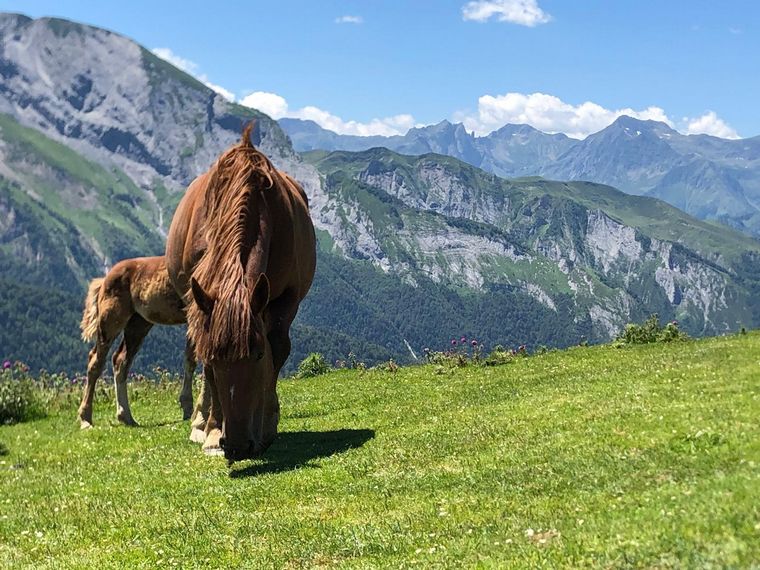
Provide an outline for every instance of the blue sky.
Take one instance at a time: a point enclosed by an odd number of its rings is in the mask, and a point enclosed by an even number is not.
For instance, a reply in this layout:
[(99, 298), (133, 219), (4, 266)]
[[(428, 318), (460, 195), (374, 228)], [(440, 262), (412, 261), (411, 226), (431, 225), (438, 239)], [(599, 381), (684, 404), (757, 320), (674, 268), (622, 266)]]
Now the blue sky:
[(238, 100), (257, 106), (275, 116), (309, 117), (338, 132), (362, 134), (389, 134), (444, 119), (464, 121), (469, 129), (483, 134), (508, 122), (527, 122), (540, 129), (580, 137), (604, 127), (622, 112), (666, 121), (683, 132), (706, 132), (722, 136), (754, 136), (760, 134), (757, 97), (760, 87), (760, 2), (689, 0), (419, 0), (397, 1), (279, 0), (275, 2), (142, 1), (112, 2), (53, 0), (0, 1), (0, 10), (22, 12), (32, 16), (54, 15), (105, 27), (123, 34), (177, 62)]

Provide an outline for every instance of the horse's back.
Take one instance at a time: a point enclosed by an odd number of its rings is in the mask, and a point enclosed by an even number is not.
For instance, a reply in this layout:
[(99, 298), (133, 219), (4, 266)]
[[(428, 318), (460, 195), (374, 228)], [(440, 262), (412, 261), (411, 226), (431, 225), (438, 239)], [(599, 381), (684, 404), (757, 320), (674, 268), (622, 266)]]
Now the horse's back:
[(199, 221), (201, 217), (199, 210), (205, 195), (208, 173), (203, 173), (194, 179), (177, 207), (172, 220), (167, 238), (165, 259), (170, 280), (175, 290), (180, 297), (184, 297), (189, 289), (192, 269), (202, 253), (202, 240)]
[(136, 312), (151, 323), (169, 325), (182, 324), (185, 320), (182, 301), (176, 292), (169, 278), (164, 256), (126, 259), (119, 262), (109, 271), (104, 280), (100, 297), (101, 311), (104, 315), (110, 312)]

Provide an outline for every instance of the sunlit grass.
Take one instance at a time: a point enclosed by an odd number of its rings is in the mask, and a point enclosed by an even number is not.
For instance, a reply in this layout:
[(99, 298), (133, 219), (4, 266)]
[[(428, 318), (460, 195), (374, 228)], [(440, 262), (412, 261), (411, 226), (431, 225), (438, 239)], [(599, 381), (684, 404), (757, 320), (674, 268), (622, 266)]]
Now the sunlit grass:
[(344, 370), (306, 380), (281, 382), (281, 436), (262, 461), (238, 463), (230, 472), (223, 459), (206, 457), (187, 439), (189, 424), (181, 422), (174, 389), (141, 387), (133, 391), (133, 411), (142, 428), (117, 427), (109, 402), (97, 402), (95, 430), (79, 432), (73, 399), (43, 420), (0, 428), (0, 440), (8, 452), (0, 457), (0, 567), (363, 567), (693, 567), (749, 567), (760, 559), (760, 334), (690, 342), (619, 349), (608, 347), (579, 348), (526, 358), (501, 366), (477, 368), (410, 367), (391, 372)]

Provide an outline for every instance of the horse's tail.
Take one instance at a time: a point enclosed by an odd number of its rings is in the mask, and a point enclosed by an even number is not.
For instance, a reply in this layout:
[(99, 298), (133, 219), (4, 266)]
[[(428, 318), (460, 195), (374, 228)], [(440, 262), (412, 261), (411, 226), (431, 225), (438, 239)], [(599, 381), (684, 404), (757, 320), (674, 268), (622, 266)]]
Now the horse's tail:
[(80, 326), (82, 333), (82, 339), (86, 342), (90, 342), (94, 340), (97, 334), (98, 328), (98, 300), (101, 288), (105, 278), (96, 278), (91, 281), (89, 285), (85, 301), (85, 305)]

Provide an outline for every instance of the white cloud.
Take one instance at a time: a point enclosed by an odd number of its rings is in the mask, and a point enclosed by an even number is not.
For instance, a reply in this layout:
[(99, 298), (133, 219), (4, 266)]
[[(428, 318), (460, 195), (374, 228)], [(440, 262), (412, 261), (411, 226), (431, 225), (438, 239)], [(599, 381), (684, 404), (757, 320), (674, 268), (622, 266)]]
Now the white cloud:
[(362, 16), (345, 15), (335, 19), (335, 23), (340, 24), (362, 24), (364, 20)]
[(589, 101), (576, 105), (569, 104), (555, 96), (542, 93), (525, 94), (511, 92), (504, 95), (486, 95), (479, 97), (477, 114), (457, 113), (454, 119), (464, 123), (465, 127), (481, 135), (489, 133), (509, 123), (516, 124), (528, 124), (539, 130), (550, 133), (564, 133), (573, 138), (583, 138), (606, 127), (622, 114), (640, 119), (662, 121), (669, 125), (674, 125), (662, 108), (652, 106), (639, 111), (629, 108), (611, 110)]
[(552, 17), (538, 6), (537, 0), (477, 0), (469, 2), (462, 7), (463, 20), (485, 22), (494, 17), (499, 21), (512, 23), (530, 27), (549, 22)]
[(686, 124), (685, 130), (686, 134), (706, 134), (722, 138), (735, 139), (740, 138), (736, 130), (729, 126), (726, 122), (719, 118), (714, 111), (709, 111), (700, 117), (690, 119), (686, 118), (682, 121)]
[(268, 92), (258, 91), (245, 96), (239, 104), (259, 110), (273, 118), (278, 119), (286, 116), (288, 109), (287, 101), (282, 97), (276, 94)]
[[(478, 100), (477, 112), (456, 112), (452, 117), (454, 121), (463, 123), (468, 130), (482, 136), (509, 124), (528, 124), (539, 130), (549, 133), (563, 133), (571, 137), (581, 139), (608, 126), (618, 117), (625, 115), (639, 119), (660, 121), (687, 134), (703, 134), (732, 139), (740, 138), (737, 131), (711, 111), (695, 118), (684, 118), (677, 124), (669, 118), (664, 109), (654, 106), (639, 110), (629, 108), (609, 109), (590, 101), (575, 105), (563, 101), (555, 96), (538, 92), (530, 94), (510, 92), (503, 95), (483, 95)], [(324, 128), (340, 134), (367, 136), (379, 135), (388, 136), (405, 134), (410, 128), (421, 126), (410, 113), (381, 118), (374, 118), (367, 122), (347, 120), (315, 106), (308, 106), (291, 110), (286, 99), (276, 93), (257, 91), (246, 96), (239, 102), (243, 105), (257, 109), (276, 119), (290, 117), (313, 121)], [(153, 53), (199, 79), (207, 86), (231, 101), (235, 100), (234, 94), (221, 86), (211, 83), (205, 75), (200, 72), (196, 63), (176, 55), (169, 48), (155, 48)]]
[(364, 123), (351, 120), (347, 121), (329, 112), (314, 106), (306, 106), (299, 109), (290, 110), (287, 101), (282, 97), (274, 93), (258, 91), (249, 94), (239, 102), (243, 105), (257, 109), (276, 119), (287, 117), (311, 120), (324, 128), (340, 134), (366, 136), (380, 135), (389, 136), (405, 133), (416, 124), (412, 115), (402, 114), (384, 118), (376, 118)]
[(230, 101), (234, 101), (235, 97), (233, 93), (226, 89), (209, 81), (206, 75), (199, 72), (199, 67), (196, 63), (192, 61), (177, 55), (169, 48), (153, 48), (152, 53), (170, 63), (176, 67), (195, 77), (205, 85)]

